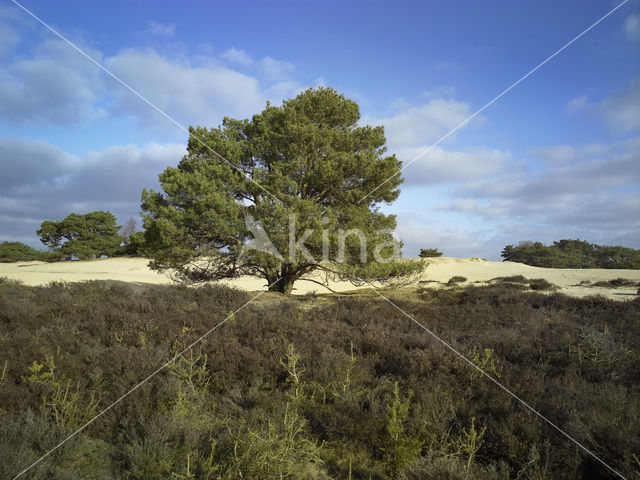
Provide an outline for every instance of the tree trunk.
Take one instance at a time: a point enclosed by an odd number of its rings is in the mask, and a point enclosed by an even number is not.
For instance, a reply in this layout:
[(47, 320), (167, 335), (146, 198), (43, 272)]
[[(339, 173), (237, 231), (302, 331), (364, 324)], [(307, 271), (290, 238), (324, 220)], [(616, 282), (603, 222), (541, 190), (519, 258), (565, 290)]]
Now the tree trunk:
[(270, 285), (268, 289), (270, 291), (277, 292), (285, 294), (289, 294), (292, 292), (294, 284), (296, 279), (294, 275), (288, 274), (283, 274), (281, 279), (275, 283), (278, 278), (267, 278), (268, 285)]

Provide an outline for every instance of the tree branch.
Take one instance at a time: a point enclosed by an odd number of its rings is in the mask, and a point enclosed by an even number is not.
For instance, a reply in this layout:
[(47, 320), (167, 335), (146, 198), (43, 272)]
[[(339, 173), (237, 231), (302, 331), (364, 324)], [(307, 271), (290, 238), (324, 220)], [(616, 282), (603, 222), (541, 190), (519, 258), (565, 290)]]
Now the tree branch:
[(332, 293), (343, 296), (350, 295), (350, 294), (343, 293), (336, 291), (332, 289), (327, 285), (319, 281), (313, 279), (300, 277), (299, 280), (311, 282), (318, 284), (330, 291)]

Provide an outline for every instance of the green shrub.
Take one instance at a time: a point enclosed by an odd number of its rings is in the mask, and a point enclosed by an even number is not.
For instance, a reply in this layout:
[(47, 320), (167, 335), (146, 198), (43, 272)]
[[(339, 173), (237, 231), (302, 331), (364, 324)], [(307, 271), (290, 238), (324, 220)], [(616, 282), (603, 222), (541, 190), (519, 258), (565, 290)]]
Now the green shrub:
[(491, 280), (492, 283), (505, 284), (528, 285), (531, 290), (551, 290), (556, 287), (545, 279), (528, 279), (521, 275), (514, 276), (498, 277)]
[(528, 280), (529, 287), (530, 289), (538, 291), (543, 290), (551, 290), (555, 288), (556, 287), (545, 279), (530, 279), (532, 280)]
[(406, 431), (406, 423), (408, 418), (413, 392), (409, 391), (408, 395), (405, 399), (401, 399), (399, 391), (398, 382), (396, 382), (394, 388), (392, 401), (388, 409), (388, 418), (386, 429), (388, 436), (386, 445), (384, 449), (384, 460), (390, 473), (394, 475), (406, 464), (417, 457), (421, 452), (423, 447), (423, 443), (419, 437), (409, 435)]
[(491, 282), (504, 283), (514, 283), (525, 284), (529, 281), (522, 275), (517, 275), (513, 276), (497, 277), (493, 279), (492, 278)]
[(619, 278), (606, 281), (599, 281), (592, 284), (591, 286), (598, 287), (612, 288), (623, 287), (632, 287), (639, 286), (639, 282), (627, 279), (622, 278)]
[(121, 253), (125, 255), (132, 256), (144, 256), (146, 252), (145, 232), (135, 232), (127, 237), (121, 249)]
[(441, 252), (437, 249), (420, 249), (419, 257), (422, 258), (427, 258), (440, 257), (444, 254)]
[(56, 259), (56, 255), (49, 252), (40, 251), (20, 242), (10, 242), (6, 241), (0, 244), (0, 263), (8, 263), (22, 261), (31, 261), (35, 260), (40, 261), (50, 261)]

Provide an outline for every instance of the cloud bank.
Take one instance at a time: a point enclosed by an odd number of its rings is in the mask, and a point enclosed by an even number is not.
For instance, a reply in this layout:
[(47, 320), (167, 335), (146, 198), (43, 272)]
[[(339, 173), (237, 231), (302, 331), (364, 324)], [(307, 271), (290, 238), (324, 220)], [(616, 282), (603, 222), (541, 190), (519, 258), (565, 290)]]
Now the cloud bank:
[[(470, 142), (467, 133), (485, 132), (492, 110), (488, 110), (436, 147), (431, 145), (468, 118), (475, 111), (470, 102), (455, 97), (456, 88), (445, 86), (424, 92), (416, 101), (397, 100), (378, 116), (363, 114), (362, 124), (384, 125), (390, 151), (407, 165), (401, 200), (388, 211), (399, 215), (398, 235), (406, 242), (405, 254), (416, 255), (419, 248), (439, 248), (449, 255), (497, 257), (503, 245), (525, 239), (549, 241), (569, 237), (640, 247), (640, 78), (636, 78), (622, 88), (595, 98), (592, 91), (566, 99), (561, 106), (569, 121), (584, 116), (601, 125), (605, 134), (588, 143), (538, 144), (533, 139), (519, 151), (476, 134), (470, 137), (483, 139)], [(176, 165), (185, 151), (185, 135), (176, 126), (59, 40), (36, 32), (9, 8), (0, 11), (0, 121), (7, 133), (0, 137), (0, 240), (18, 239), (36, 245), (35, 231), (44, 219), (61, 219), (69, 213), (105, 209), (115, 212), (121, 222), (138, 213), (142, 187), (157, 188), (157, 175), (170, 165)], [(176, 43), (176, 26), (148, 20), (138, 31), (148, 40), (147, 47), (131, 46), (106, 53), (77, 35), (73, 41), (181, 125), (217, 126), (224, 116), (245, 118), (261, 110), (267, 100), (277, 103), (302, 91), (309, 82), (300, 79), (295, 63), (269, 55), (258, 57), (239, 47), (207, 48), (194, 53)], [(56, 145), (55, 137), (37, 136), (38, 129), (69, 129), (81, 135), (87, 125), (111, 127), (125, 121), (137, 128), (137, 138), (157, 139), (105, 148), (72, 156)], [(627, 16), (623, 27), (626, 36), (632, 41), (638, 37), (638, 15)], [(314, 71), (315, 84), (332, 83)], [(367, 98), (358, 98), (361, 108), (369, 103)], [(450, 64), (438, 68), (456, 71)]]

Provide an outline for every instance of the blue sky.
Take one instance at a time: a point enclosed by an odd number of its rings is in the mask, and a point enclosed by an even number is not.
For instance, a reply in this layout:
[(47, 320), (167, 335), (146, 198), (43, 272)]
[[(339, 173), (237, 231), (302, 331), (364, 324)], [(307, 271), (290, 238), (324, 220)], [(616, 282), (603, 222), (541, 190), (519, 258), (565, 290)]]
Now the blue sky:
[[(261, 110), (268, 99), (276, 104), (310, 86), (327, 85), (360, 103), (362, 123), (385, 125), (390, 151), (408, 162), (620, 3), (605, 1), (310, 2), (166, 2), (152, 1), (106, 2), (24, 0), (23, 5), (120, 77), (181, 124), (217, 126), (224, 116), (244, 118)], [(437, 247), (449, 256), (476, 256), (497, 260), (503, 245), (529, 239), (548, 242), (565, 237), (640, 248), (640, 1), (631, 0), (461, 129), (405, 170), (401, 198), (383, 210), (398, 215), (398, 236), (405, 242), (404, 255), (415, 256), (420, 247)], [(166, 166), (178, 164), (186, 144), (186, 135), (9, 1), (0, 4), (0, 240), (19, 240), (37, 246), (35, 231), (43, 220), (104, 208), (116, 213), (121, 223), (138, 214), (141, 188), (157, 187), (157, 176)]]

